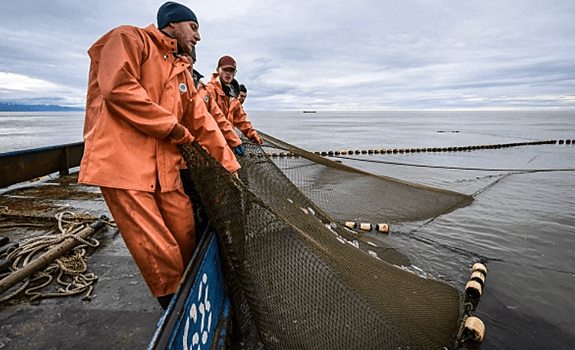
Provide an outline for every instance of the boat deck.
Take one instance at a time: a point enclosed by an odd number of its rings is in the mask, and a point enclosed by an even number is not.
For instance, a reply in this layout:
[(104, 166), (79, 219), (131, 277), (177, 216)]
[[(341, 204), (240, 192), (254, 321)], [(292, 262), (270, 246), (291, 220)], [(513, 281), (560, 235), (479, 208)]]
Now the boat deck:
[[(107, 227), (91, 236), (100, 241), (100, 246), (89, 251), (88, 270), (98, 276), (90, 301), (82, 300), (84, 294), (67, 297), (46, 298), (31, 302), (23, 292), (11, 299), (0, 304), (0, 348), (13, 349), (145, 349), (150, 342), (163, 311), (149, 290), (116, 228)], [(0, 236), (8, 236), (11, 242), (20, 242), (31, 237), (58, 232), (55, 214), (65, 211), (88, 214), (99, 217), (105, 215), (110, 218), (110, 214), (98, 188), (89, 186), (77, 185), (77, 173), (60, 177), (53, 175), (38, 180), (18, 184), (0, 190)], [(0, 296), (1, 300), (21, 285), (19, 284)]]

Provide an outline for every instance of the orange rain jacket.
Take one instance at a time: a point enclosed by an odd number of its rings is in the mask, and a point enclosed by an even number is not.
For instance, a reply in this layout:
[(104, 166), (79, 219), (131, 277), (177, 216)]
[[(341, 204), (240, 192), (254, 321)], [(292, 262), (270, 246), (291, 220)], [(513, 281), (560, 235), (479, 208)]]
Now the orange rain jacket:
[(198, 92), (203, 99), (206, 105), (207, 110), (213, 117), (216, 121), (228, 144), (232, 149), (242, 143), (240, 139), (235, 132), (234, 126), (223, 113), (214, 98), (210, 98), (210, 95), (207, 89), (205, 84), (199, 82), (196, 86)]
[(88, 51), (92, 61), (90, 68), (86, 115), (84, 130), (85, 150), (80, 169), (79, 183), (115, 188), (154, 192), (157, 178), (162, 192), (172, 191), (182, 186), (179, 170), (186, 167), (177, 146), (166, 137), (178, 122), (185, 126), (204, 148), (230, 172), (238, 171), (240, 166), (214, 120), (209, 114), (203, 101), (195, 89), (192, 78), (188, 70), (189, 62), (177, 55), (177, 41), (166, 36), (153, 25), (143, 28), (122, 26), (110, 31), (97, 41)]
[(247, 119), (247, 115), (243, 108), (241, 103), (238, 98), (231, 100), (230, 106), (230, 110), (228, 114), (228, 117), (231, 123), (239, 129), (246, 137), (259, 143), (260, 143), (259, 135), (258, 135), (256, 130), (252, 127), (252, 123)]
[(234, 127), (238, 127), (246, 137), (253, 140), (255, 139), (259, 142), (260, 140), (256, 130), (252, 126), (251, 122), (247, 121), (247, 116), (240, 102), (237, 98), (231, 99), (224, 92), (217, 73), (212, 73), (211, 81), (206, 84), (205, 91), (200, 92), (205, 99), (207, 95), (210, 100), (215, 100), (220, 109)]

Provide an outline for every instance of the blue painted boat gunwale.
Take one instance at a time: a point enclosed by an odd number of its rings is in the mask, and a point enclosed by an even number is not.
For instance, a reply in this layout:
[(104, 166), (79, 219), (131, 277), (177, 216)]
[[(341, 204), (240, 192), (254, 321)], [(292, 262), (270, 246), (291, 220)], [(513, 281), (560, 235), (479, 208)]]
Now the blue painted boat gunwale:
[[(147, 350), (170, 349), (178, 350), (215, 349), (221, 349), (228, 334), (230, 301), (225, 287), (215, 232), (209, 226), (202, 236), (193, 257), (171, 302), (158, 324), (157, 329)], [(210, 311), (207, 322), (206, 315)], [(204, 296), (205, 300), (201, 301)]]

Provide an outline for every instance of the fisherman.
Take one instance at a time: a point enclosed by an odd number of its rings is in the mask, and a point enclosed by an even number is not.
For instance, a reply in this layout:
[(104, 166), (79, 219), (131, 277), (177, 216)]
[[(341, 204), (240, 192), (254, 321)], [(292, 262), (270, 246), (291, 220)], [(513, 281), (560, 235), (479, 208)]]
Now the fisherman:
[(243, 105), (247, 97), (247, 89), (244, 84), (240, 84), (239, 86), (240, 90), (239, 94), (238, 99), (242, 105)]
[(247, 119), (247, 115), (243, 107), (243, 103), (247, 95), (247, 90), (242, 83), (239, 87), (240, 91), (237, 99), (233, 99), (230, 103), (230, 110), (228, 116), (228, 118), (234, 126), (238, 128), (245, 136), (252, 140), (256, 143), (261, 145), (262, 141), (259, 137), (256, 130), (252, 126), (251, 122)]
[[(233, 124), (228, 119), (221, 111), (214, 99), (204, 98), (204, 101), (208, 111), (216, 121), (228, 144), (238, 156), (243, 156), (245, 152), (240, 139), (235, 132)], [(205, 87), (205, 83), (201, 80), (204, 76), (192, 67), (197, 63), (195, 46), (190, 53), (186, 55), (186, 56), (190, 62), (189, 70), (193, 77), (196, 90), (201, 94)]]
[(219, 59), (216, 72), (212, 74), (211, 81), (206, 84), (205, 89), (200, 90), (200, 94), (203, 96), (206, 103), (210, 100), (215, 100), (220, 109), (232, 124), (240, 129), (245, 136), (254, 142), (261, 145), (263, 142), (258, 135), (256, 130), (252, 126), (251, 122), (247, 121), (247, 115), (243, 109), (238, 99), (240, 89), (239, 84), (235, 78), (236, 70), (236, 61), (230, 56), (224, 56)]
[(179, 169), (186, 167), (177, 145), (190, 144), (197, 141), (230, 172), (235, 174), (240, 166), (214, 120), (210, 115), (195, 88), (188, 70), (189, 63), (182, 55), (191, 51), (200, 40), (199, 23), (193, 11), (186, 6), (173, 2), (165, 2), (157, 12), (157, 28), (152, 24), (145, 28), (121, 26), (112, 30), (99, 39), (88, 51), (91, 60), (84, 131), (85, 151), (80, 170), (79, 183), (99, 186), (110, 211), (129, 250), (140, 270), (153, 296), (157, 297), (162, 307), (166, 309), (194, 252), (194, 223), (190, 198), (183, 192)]

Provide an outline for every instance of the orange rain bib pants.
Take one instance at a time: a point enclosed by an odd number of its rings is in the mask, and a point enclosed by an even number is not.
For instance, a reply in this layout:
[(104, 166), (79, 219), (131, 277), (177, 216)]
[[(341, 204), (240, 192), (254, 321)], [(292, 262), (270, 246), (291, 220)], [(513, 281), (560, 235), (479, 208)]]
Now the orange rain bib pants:
[(148, 286), (155, 297), (161, 296), (172, 293), (177, 289), (185, 269), (192, 257), (195, 244), (195, 228), (191, 201), (182, 188), (167, 192), (161, 192), (158, 188), (154, 193), (144, 191), (128, 190), (101, 187), (101, 191), (126, 245), (137, 264)]

